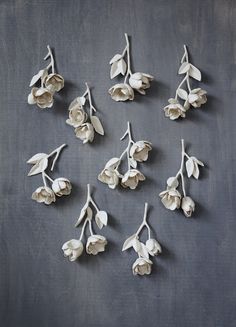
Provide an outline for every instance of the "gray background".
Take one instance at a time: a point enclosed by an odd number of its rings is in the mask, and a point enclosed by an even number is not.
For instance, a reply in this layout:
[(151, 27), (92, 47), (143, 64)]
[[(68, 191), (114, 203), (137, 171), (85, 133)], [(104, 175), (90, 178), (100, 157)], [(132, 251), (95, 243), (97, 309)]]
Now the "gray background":
[[(236, 74), (236, 5), (235, 1), (169, 1), (121, 1), (0, 1), (0, 37), (1, 47), (0, 74), (1, 78), (0, 99), (1, 112), (0, 131), (1, 159), (0, 163), (1, 183), (0, 253), (1, 257), (0, 284), (0, 324), (4, 327), (72, 327), (76, 326), (97, 327), (139, 326), (182, 327), (236, 327), (236, 275), (235, 206)], [(117, 190), (112, 191), (96, 179), (106, 160), (122, 151), (126, 143), (121, 143), (119, 139), (125, 130), (127, 120), (131, 120), (134, 139), (149, 139), (155, 146), (149, 161), (140, 167), (148, 179), (136, 191)], [(110, 240), (106, 253), (93, 257), (84, 255), (79, 261), (73, 264), (63, 257), (61, 247), (64, 242), (79, 235), (73, 226), (85, 200), (87, 182), (92, 183), (95, 202), (109, 213), (109, 226), (101, 232)], [(173, 94), (181, 78), (176, 74), (183, 52), (182, 43), (189, 45), (190, 59), (203, 71), (203, 81), (200, 85), (209, 92), (208, 103), (199, 110), (192, 110), (183, 121), (172, 122), (164, 117), (162, 109)], [(198, 205), (193, 219), (187, 219), (179, 212), (170, 212), (161, 205), (158, 194), (165, 186), (165, 179), (178, 171), (180, 160), (180, 137), (186, 138), (188, 152), (205, 162), (207, 167), (201, 170), (201, 178), (187, 183), (187, 189)], [(116, 81), (110, 81), (108, 62), (113, 55), (125, 48), (124, 31), (132, 36), (132, 65), (135, 70), (152, 73), (156, 78), (146, 97), (137, 95), (133, 103), (115, 103), (107, 94), (108, 88)], [(62, 153), (53, 177), (66, 176), (74, 185), (72, 196), (57, 200), (57, 204), (48, 207), (31, 201), (31, 192), (41, 184), (41, 176), (28, 178), (26, 160), (36, 152), (49, 152), (64, 142), (69, 145)], [(163, 247), (163, 255), (154, 259), (153, 275), (144, 278), (134, 277), (131, 272), (131, 266), (136, 257), (133, 251), (121, 252), (122, 243), (137, 227), (142, 218), (144, 201), (151, 204), (149, 221)], [(83, 92), (85, 80), (93, 87), (93, 97), (106, 132), (106, 137), (97, 136), (93, 144), (84, 146), (74, 135), (72, 128), (65, 124), (68, 105), (72, 99)], [(54, 48), (58, 71), (66, 78), (65, 89), (57, 95), (54, 108), (42, 111), (27, 104), (30, 78), (42, 67), (47, 43)]]

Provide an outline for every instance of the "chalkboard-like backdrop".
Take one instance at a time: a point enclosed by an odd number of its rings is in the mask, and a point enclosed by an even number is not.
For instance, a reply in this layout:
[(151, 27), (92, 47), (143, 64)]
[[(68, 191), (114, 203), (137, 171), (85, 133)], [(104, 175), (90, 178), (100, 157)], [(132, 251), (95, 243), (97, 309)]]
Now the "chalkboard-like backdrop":
[[(1, 188), (0, 249), (1, 258), (0, 281), (0, 325), (4, 327), (72, 327), (76, 326), (95, 327), (156, 327), (236, 327), (236, 259), (235, 181), (236, 145), (236, 1), (217, 0), (172, 1), (168, 0), (85, 1), (67, 0), (28, 1), (24, 0), (0, 0), (0, 74), (1, 78), (0, 97), (1, 116), (0, 137), (1, 152), (0, 169)], [(126, 120), (131, 121), (135, 138), (151, 140), (154, 148), (148, 161), (141, 169), (148, 179), (134, 191), (117, 189), (112, 191), (96, 179), (107, 158), (120, 152), (124, 145), (118, 140), (126, 128)], [(110, 214), (110, 221), (103, 234), (110, 240), (106, 253), (96, 256), (82, 256), (78, 262), (70, 263), (64, 257), (60, 247), (67, 240), (78, 235), (73, 226), (85, 200), (87, 183), (92, 183), (94, 200)], [(166, 179), (180, 163), (180, 138), (185, 139), (188, 150), (207, 164), (199, 181), (188, 183), (187, 188), (197, 204), (195, 217), (187, 220), (181, 213), (166, 211), (157, 195), (165, 186)], [(32, 191), (39, 185), (40, 177), (28, 178), (26, 160), (36, 152), (49, 151), (64, 143), (68, 144), (56, 167), (55, 176), (66, 175), (73, 183), (73, 194), (48, 207), (37, 204), (30, 199)], [(201, 109), (191, 110), (184, 121), (173, 122), (164, 117), (162, 109), (180, 81), (177, 71), (185, 42), (188, 46), (191, 60), (203, 73), (202, 87), (208, 91), (209, 101)], [(156, 78), (146, 96), (137, 95), (135, 101), (130, 103), (115, 103), (106, 92), (113, 83), (109, 79), (109, 59), (124, 46), (124, 31), (131, 35), (132, 61), (136, 70), (153, 74)], [(129, 251), (121, 253), (122, 242), (130, 235), (141, 220), (145, 200), (152, 205), (148, 219), (163, 247), (163, 255), (155, 259), (152, 276), (141, 278), (132, 276), (130, 269), (134, 257)], [(68, 103), (83, 91), (85, 80), (93, 87), (94, 98), (107, 136), (98, 136), (93, 144), (83, 146), (66, 123)], [(28, 84), (35, 71), (41, 67), (47, 44), (55, 49), (57, 69), (66, 79), (65, 88), (59, 93), (54, 107), (48, 110), (40, 110), (27, 104)]]

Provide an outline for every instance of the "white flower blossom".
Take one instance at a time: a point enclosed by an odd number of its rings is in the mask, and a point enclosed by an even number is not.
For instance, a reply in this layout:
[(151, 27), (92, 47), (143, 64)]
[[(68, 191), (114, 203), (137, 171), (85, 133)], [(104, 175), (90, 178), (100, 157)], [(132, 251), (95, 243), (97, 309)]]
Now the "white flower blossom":
[(144, 181), (145, 179), (145, 177), (139, 170), (135, 169), (131, 169), (126, 172), (121, 181), (121, 185), (125, 188), (129, 187), (131, 189), (135, 189), (138, 185), (139, 181)]
[(132, 74), (129, 79), (129, 83), (132, 88), (136, 90), (141, 94), (145, 95), (147, 93), (144, 91), (150, 87), (150, 81), (151, 81), (155, 78), (151, 75), (139, 72)]
[(69, 119), (66, 120), (66, 122), (67, 124), (72, 126), (76, 128), (77, 127), (81, 126), (87, 119), (87, 115), (86, 113), (80, 105), (79, 102), (78, 104), (72, 107), (69, 111)]
[(77, 137), (82, 140), (84, 144), (90, 142), (92, 142), (94, 138), (94, 129), (91, 123), (83, 123), (82, 125), (76, 128), (75, 127), (75, 131), (76, 137)]
[(52, 74), (47, 75), (44, 82), (47, 89), (51, 91), (52, 93), (57, 92), (59, 92), (64, 86), (64, 79), (61, 75), (54, 73), (50, 73)]
[(34, 191), (32, 195), (32, 199), (40, 203), (44, 203), (48, 205), (56, 201), (56, 198), (54, 193), (52, 189), (46, 186), (42, 186), (40, 187), (39, 187)]
[(105, 250), (105, 246), (107, 245), (107, 241), (105, 237), (100, 235), (92, 235), (88, 238), (86, 246), (86, 252), (89, 254), (96, 255), (100, 252), (106, 251)]
[(195, 209), (195, 204), (191, 197), (187, 196), (186, 196), (184, 197), (183, 198), (181, 203), (181, 207), (186, 217), (191, 217), (191, 216)]
[(71, 192), (72, 187), (70, 181), (67, 179), (62, 177), (54, 180), (52, 184), (52, 188), (55, 194), (59, 197), (60, 197), (64, 195), (69, 195)]
[(132, 267), (133, 274), (136, 275), (140, 275), (142, 276), (146, 274), (149, 275), (151, 273), (152, 265), (153, 264), (151, 260), (146, 258), (137, 258)]
[(130, 155), (135, 161), (142, 162), (147, 160), (148, 158), (148, 153), (151, 149), (152, 151), (151, 143), (150, 143), (146, 141), (138, 141), (133, 144), (130, 149)]
[(109, 168), (104, 168), (100, 174), (98, 176), (98, 180), (102, 182), (103, 183), (107, 184), (111, 189), (115, 189), (116, 187), (119, 183), (119, 179), (120, 175), (117, 170), (116, 170), (111, 167)]
[(112, 99), (116, 101), (122, 101), (133, 100), (134, 98), (134, 92), (132, 88), (127, 84), (121, 83), (123, 84), (117, 84), (111, 87), (108, 92), (111, 96)]
[(174, 189), (169, 189), (171, 190), (166, 190), (160, 193), (159, 195), (164, 206), (168, 209), (173, 211), (174, 210), (179, 208), (180, 207), (181, 199), (181, 195), (178, 191)]
[(191, 90), (190, 94), (188, 96), (188, 101), (194, 108), (198, 108), (202, 106), (201, 105), (206, 103), (207, 101), (207, 92), (204, 90), (200, 88), (196, 88), (196, 89)]
[(179, 117), (183, 117), (184, 119), (186, 110), (178, 101), (178, 100), (173, 99), (169, 99), (168, 101), (169, 103), (170, 104), (165, 107), (164, 108), (165, 116), (170, 118), (172, 120), (178, 119)]
[(37, 88), (38, 87), (34, 87), (31, 89), (31, 93), (28, 96), (28, 103), (32, 105), (33, 104), (37, 104), (38, 106), (39, 107), (43, 109), (52, 107), (53, 103), (53, 93), (49, 90), (48, 89), (43, 87)]
[(83, 252), (83, 244), (80, 240), (72, 239), (63, 244), (62, 248), (65, 257), (69, 257), (69, 260), (72, 262), (76, 260)]
[(147, 248), (150, 255), (155, 256), (161, 253), (162, 253), (162, 250), (161, 246), (157, 240), (153, 239), (148, 239), (146, 242), (146, 248)]

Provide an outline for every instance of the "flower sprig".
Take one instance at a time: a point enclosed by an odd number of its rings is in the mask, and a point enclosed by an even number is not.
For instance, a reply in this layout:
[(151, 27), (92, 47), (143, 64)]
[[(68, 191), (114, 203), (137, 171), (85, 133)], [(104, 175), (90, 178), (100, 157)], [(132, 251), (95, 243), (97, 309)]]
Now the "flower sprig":
[[(198, 81), (201, 81), (201, 74), (200, 70), (193, 65), (189, 61), (188, 53), (186, 45), (184, 45), (184, 54), (181, 60), (181, 65), (179, 69), (178, 74), (185, 75), (176, 90), (175, 97), (168, 100), (169, 104), (164, 108), (165, 116), (170, 118), (172, 120), (178, 119), (180, 117), (185, 118), (187, 109), (188, 110), (191, 108), (198, 108), (207, 102), (207, 95), (206, 97), (207, 92), (200, 88), (191, 89), (190, 82), (190, 77)], [(179, 101), (179, 99), (184, 101), (183, 106)], [(185, 84), (185, 90), (183, 87)]]
[(92, 225), (93, 217), (93, 211), (96, 211), (95, 217), (95, 221), (99, 229), (101, 229), (107, 225), (108, 217), (107, 213), (105, 211), (101, 211), (91, 197), (90, 184), (87, 184), (87, 198), (86, 202), (81, 211), (78, 220), (74, 226), (77, 227), (83, 222), (83, 223), (79, 239), (73, 239), (65, 243), (62, 247), (63, 252), (65, 257), (69, 257), (69, 261), (75, 261), (78, 257), (82, 255), (84, 247), (82, 240), (84, 236), (85, 230), (88, 224), (90, 235), (87, 240), (86, 245), (86, 250), (87, 254), (97, 255), (99, 253), (105, 251), (105, 246), (107, 245), (107, 241), (105, 237), (97, 234), (94, 234)]
[[(102, 171), (98, 176), (98, 180), (108, 185), (108, 188), (115, 189), (119, 183), (125, 188), (135, 189), (138, 185), (139, 181), (144, 181), (145, 177), (137, 168), (137, 163), (146, 161), (148, 158), (148, 153), (152, 148), (150, 142), (146, 141), (141, 141), (135, 142), (132, 138), (130, 126), (130, 122), (127, 122), (127, 129), (125, 133), (120, 140), (122, 140), (128, 137), (128, 145), (122, 153), (119, 158), (115, 157), (109, 160)], [(118, 170), (122, 160), (126, 156), (128, 169), (123, 176)]]
[[(151, 232), (150, 227), (147, 222), (147, 217), (148, 203), (145, 203), (144, 213), (143, 220), (136, 233), (132, 235), (124, 242), (123, 246), (122, 251), (124, 251), (132, 247), (138, 255), (138, 259), (134, 263), (132, 267), (132, 271), (134, 275), (145, 275), (145, 274), (149, 275), (151, 272), (153, 262), (149, 259), (149, 255), (156, 256), (162, 253), (161, 246), (158, 241), (151, 237)], [(139, 235), (143, 228), (147, 228), (148, 234), (148, 238), (145, 244), (139, 240)]]
[[(82, 140), (84, 144), (90, 142), (94, 141), (94, 131), (101, 135), (104, 135), (104, 130), (100, 120), (96, 115), (92, 113), (97, 111), (92, 102), (91, 91), (87, 83), (85, 83), (86, 87), (85, 93), (81, 96), (74, 99), (71, 103), (68, 109), (69, 111), (69, 119), (65, 120), (67, 124), (74, 127), (74, 130), (77, 137)], [(87, 99), (89, 106), (89, 113), (86, 113), (84, 109)]]
[[(49, 158), (55, 156), (52, 163), (50, 171), (53, 171), (57, 160), (61, 151), (67, 144), (63, 144), (54, 150), (50, 154), (42, 153), (37, 153), (26, 162), (33, 165), (27, 176), (31, 176), (41, 174), (44, 185), (39, 187), (34, 191), (32, 195), (32, 199), (40, 203), (44, 203), (48, 205), (56, 201), (56, 196), (60, 197), (64, 195), (70, 195), (72, 187), (70, 181), (63, 177), (59, 177), (54, 180), (46, 173), (47, 167), (48, 169)], [(48, 186), (48, 183), (51, 184), (51, 187)]]
[[(40, 109), (49, 108), (53, 106), (55, 92), (59, 92), (64, 86), (64, 78), (60, 75), (55, 72), (55, 67), (54, 58), (50, 46), (47, 46), (48, 52), (46, 56), (45, 56), (44, 60), (50, 59), (50, 63), (43, 69), (39, 70), (39, 72), (32, 78), (29, 86), (32, 87), (31, 92), (28, 96), (28, 103), (32, 105), (36, 104)], [(33, 86), (38, 84), (38, 87)]]
[[(202, 162), (195, 157), (194, 156), (190, 156), (186, 153), (185, 148), (184, 141), (182, 138), (181, 143), (182, 147), (181, 156), (181, 163), (180, 168), (177, 173), (174, 177), (169, 177), (167, 180), (167, 189), (159, 194), (159, 195), (164, 206), (168, 209), (173, 211), (173, 210), (181, 208), (183, 212), (186, 217), (191, 217), (193, 212), (195, 211), (195, 204), (191, 197), (186, 195), (185, 183), (184, 176), (184, 163), (186, 168), (188, 179), (192, 176), (196, 179), (200, 178), (199, 177), (199, 166), (204, 166), (203, 162)], [(179, 187), (179, 179), (181, 180), (182, 194), (176, 189)]]
[[(120, 101), (133, 100), (134, 98), (134, 90), (138, 91), (140, 94), (145, 95), (147, 91), (144, 91), (150, 87), (150, 83), (153, 79), (153, 76), (144, 73), (138, 72), (133, 74), (131, 70), (130, 49), (130, 45), (127, 33), (125, 33), (126, 45), (122, 53), (123, 54), (116, 54), (110, 61), (111, 68), (110, 73), (110, 78), (112, 79), (116, 77), (120, 74), (124, 76), (124, 82), (122, 83), (116, 84), (109, 89), (109, 93), (112, 99), (116, 101)], [(124, 60), (126, 56), (126, 61)]]

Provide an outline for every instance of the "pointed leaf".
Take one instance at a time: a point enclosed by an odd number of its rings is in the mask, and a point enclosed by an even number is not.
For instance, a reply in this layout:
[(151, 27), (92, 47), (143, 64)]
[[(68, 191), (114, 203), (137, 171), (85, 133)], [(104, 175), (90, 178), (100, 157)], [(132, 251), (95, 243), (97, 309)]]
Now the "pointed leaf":
[(37, 161), (35, 165), (33, 166), (28, 174), (28, 176), (32, 176), (43, 172), (47, 168), (48, 162), (48, 158), (46, 157), (41, 160)]
[(122, 250), (123, 251), (127, 250), (128, 249), (133, 246), (133, 242), (135, 238), (136, 239), (137, 238), (136, 234), (134, 234), (127, 239), (126, 240), (123, 245)]
[(118, 65), (118, 62), (114, 62), (111, 67), (110, 74), (110, 78), (112, 79), (116, 77), (116, 76), (120, 74), (120, 69)]
[(32, 77), (31, 81), (29, 86), (32, 87), (39, 79), (47, 74), (47, 70), (45, 69), (41, 69), (43, 70), (40, 70), (37, 74)]
[(91, 121), (91, 122), (96, 132), (101, 135), (104, 135), (104, 130), (102, 125), (98, 117), (94, 116), (92, 116), (90, 117)]
[(138, 253), (141, 257), (148, 259), (149, 259), (149, 255), (148, 250), (144, 243), (140, 242), (140, 249)]
[(103, 224), (100, 219), (99, 217), (95, 216), (95, 220), (97, 225), (99, 229), (102, 229), (103, 228)]
[(199, 168), (197, 164), (195, 164), (194, 167), (193, 174), (192, 174), (195, 179), (198, 179), (199, 177)]
[(141, 242), (137, 239), (139, 238), (135, 238), (133, 241), (133, 246), (134, 250), (138, 253), (140, 251), (141, 247)]
[(36, 154), (30, 158), (30, 159), (26, 162), (30, 164), (34, 164), (36, 163), (40, 160), (48, 156), (46, 153), (38, 153)]
[(91, 208), (89, 207), (87, 207), (86, 214), (87, 212), (87, 217), (88, 219), (92, 219), (93, 213)]
[(118, 167), (116, 166), (120, 163), (120, 159), (115, 157), (111, 159), (106, 163), (105, 168), (105, 169), (109, 168), (113, 168)]
[(194, 169), (194, 163), (192, 159), (191, 158), (187, 160), (186, 163), (186, 168), (188, 177), (191, 177), (193, 173)]
[(130, 164), (135, 170), (137, 166), (137, 161), (136, 161), (132, 158), (130, 158), (129, 160), (130, 162)]
[(177, 93), (180, 98), (184, 100), (187, 100), (188, 96), (188, 94), (185, 90), (180, 88), (180, 89), (177, 90)]
[(75, 225), (76, 228), (81, 222), (85, 216), (87, 207), (87, 205), (85, 206), (81, 209), (80, 215)]
[(200, 70), (193, 65), (191, 64), (190, 66), (189, 75), (193, 78), (199, 81), (201, 81), (201, 74)]
[(174, 189), (178, 187), (179, 183), (177, 178), (175, 177), (170, 177), (167, 179), (167, 183), (168, 187), (173, 188), (174, 188)]
[(179, 74), (185, 74), (190, 68), (190, 64), (186, 62), (184, 62), (180, 67), (178, 73)]
[(119, 60), (118, 63), (118, 68), (120, 72), (123, 76), (125, 75), (127, 66), (126, 63), (123, 58)]
[(115, 55), (114, 56), (110, 61), (110, 64), (112, 64), (122, 58), (121, 54), (117, 54)]

